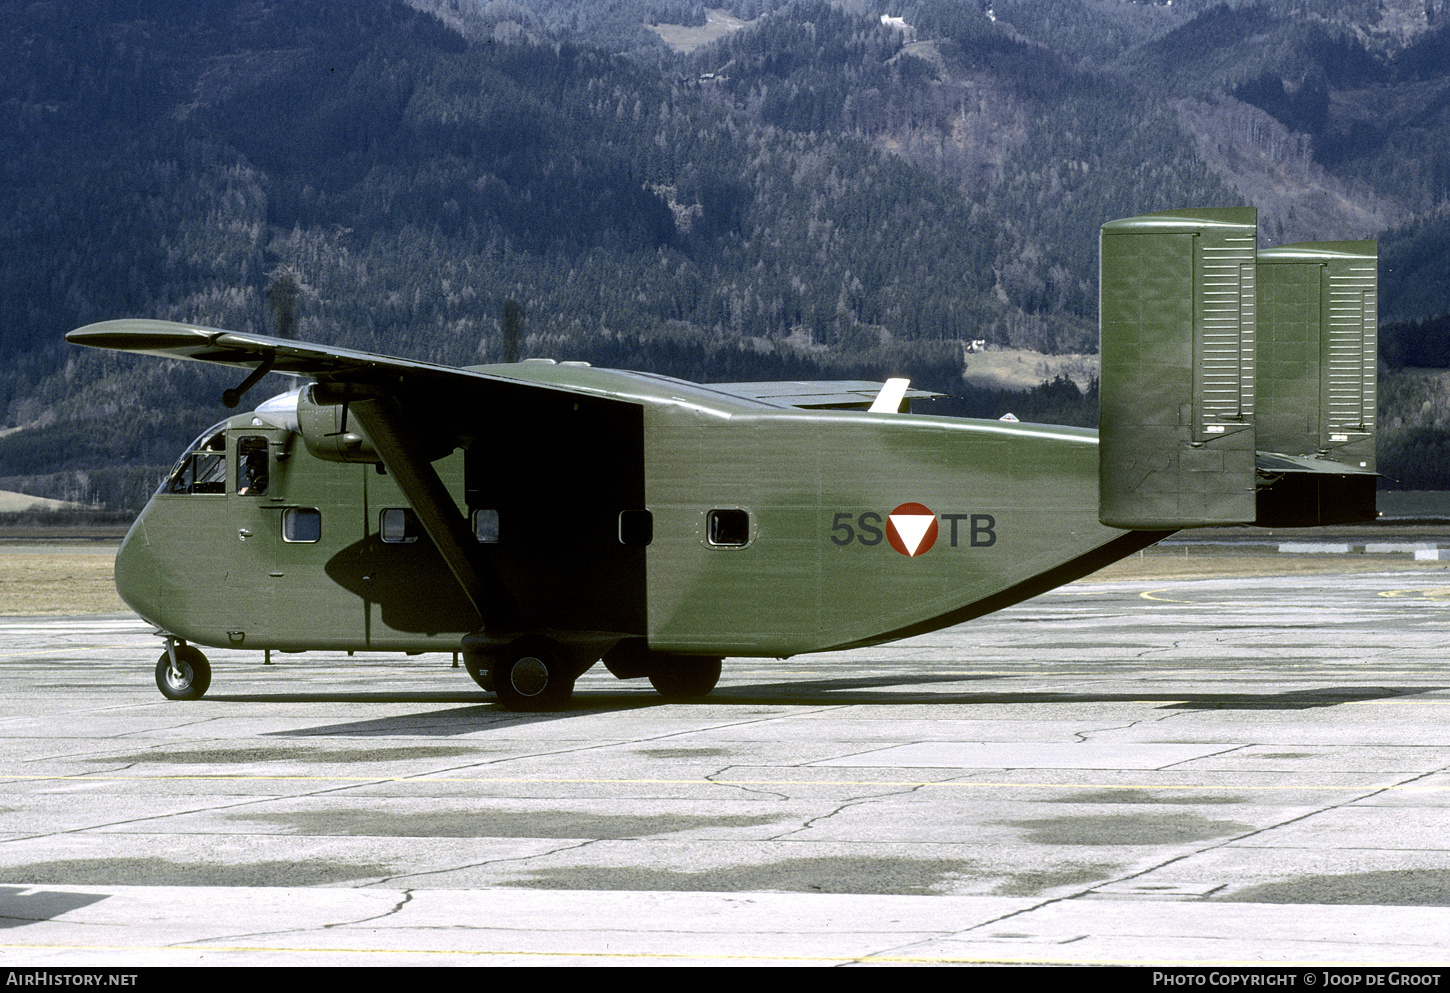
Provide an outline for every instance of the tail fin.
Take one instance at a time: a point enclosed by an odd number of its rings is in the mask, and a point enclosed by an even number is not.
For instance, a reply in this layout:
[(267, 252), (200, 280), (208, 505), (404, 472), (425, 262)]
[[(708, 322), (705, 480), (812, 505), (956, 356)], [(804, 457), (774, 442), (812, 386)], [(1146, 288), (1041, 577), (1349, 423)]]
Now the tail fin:
[(1110, 526), (1134, 529), (1166, 529), (1241, 523), (1294, 527), (1374, 518), (1374, 466), (1376, 249), (1373, 242), (1320, 242), (1256, 252), (1256, 212), (1252, 207), (1164, 212), (1112, 222), (1102, 227), (1101, 316), (1100, 519)]
[(1377, 337), (1377, 244), (1371, 240), (1293, 244), (1258, 253), (1260, 330), (1258, 447), (1261, 453), (1256, 523), (1265, 526), (1306, 526), (1374, 519)]
[(1100, 289), (1100, 519), (1111, 527), (1167, 529), (1254, 520), (1254, 407), (1256, 210), (1250, 208), (1166, 212), (1112, 222), (1102, 227)]

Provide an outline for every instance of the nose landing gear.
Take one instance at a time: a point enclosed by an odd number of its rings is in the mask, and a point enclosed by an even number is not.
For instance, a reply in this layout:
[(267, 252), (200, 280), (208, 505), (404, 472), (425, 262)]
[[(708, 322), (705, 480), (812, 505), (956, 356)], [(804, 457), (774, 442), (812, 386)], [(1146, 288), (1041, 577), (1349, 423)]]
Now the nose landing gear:
[(167, 649), (159, 658), (155, 672), (156, 683), (162, 694), (171, 700), (191, 700), (200, 699), (208, 689), (211, 679), (211, 668), (205, 655), (193, 646), (167, 638)]

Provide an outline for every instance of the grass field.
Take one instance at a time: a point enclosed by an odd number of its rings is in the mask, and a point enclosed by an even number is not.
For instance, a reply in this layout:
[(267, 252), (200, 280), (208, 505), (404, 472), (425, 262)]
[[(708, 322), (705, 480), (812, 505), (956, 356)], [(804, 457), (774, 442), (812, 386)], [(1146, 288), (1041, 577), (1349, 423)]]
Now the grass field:
[(1020, 349), (992, 348), (985, 351), (967, 354), (964, 381), (973, 385), (998, 389), (1028, 390), (1061, 375), (1073, 380), (1080, 389), (1086, 390), (1091, 381), (1099, 375), (1099, 360), (1097, 355), (1045, 355)]
[(130, 610), (115, 591), (113, 569), (115, 546), (109, 543), (81, 545), (52, 549), (37, 549), (32, 546), (0, 546), (0, 615), (81, 614), (121, 613)]
[(723, 10), (707, 10), (707, 24), (697, 27), (688, 27), (680, 25), (660, 24), (650, 26), (668, 46), (676, 51), (687, 53), (749, 23), (733, 17)]
[(76, 505), (62, 501), (33, 496), (8, 490), (0, 490), (0, 513), (9, 513), (35, 509), (56, 510), (69, 508)]

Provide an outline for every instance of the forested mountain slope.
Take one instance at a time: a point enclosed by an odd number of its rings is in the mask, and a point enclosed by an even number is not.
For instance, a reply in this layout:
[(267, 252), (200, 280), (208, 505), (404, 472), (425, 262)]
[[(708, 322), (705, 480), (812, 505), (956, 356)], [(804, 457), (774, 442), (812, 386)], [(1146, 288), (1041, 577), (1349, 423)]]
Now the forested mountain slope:
[[(705, 7), (671, 0), (473, 2), (469, 0), (223, 0), (210, 4), (157, 0), (137, 10), (101, 0), (0, 1), (0, 427), (24, 428), (0, 438), (0, 487), (134, 506), (172, 455), (216, 415), (220, 381), (205, 369), (71, 350), (59, 338), (70, 327), (117, 316), (151, 316), (266, 333), (291, 312), (297, 337), (449, 362), (499, 360), (503, 300), (523, 307), (526, 352), (712, 379), (908, 374), (923, 386), (963, 391), (961, 341), (975, 339), (1050, 352), (1091, 351), (1096, 337), (1096, 230), (1103, 221), (1155, 209), (1257, 202), (1269, 240), (1384, 235), (1384, 314), (1427, 318), (1450, 310), (1442, 294), (1447, 184), (1439, 0), (1412, 16), (1402, 5), (1355, 0), (1222, 6), (1187, 0), (1166, 7), (1115, 0), (876, 3), (737, 1), (728, 10), (743, 26), (685, 52), (666, 47), (649, 23), (705, 23)], [(1062, 385), (1040, 392), (1042, 409), (1091, 422), (1091, 400), (1067, 414)], [(1009, 402), (986, 392), (972, 400), (988, 416)], [(1010, 405), (1031, 417), (1030, 397)]]

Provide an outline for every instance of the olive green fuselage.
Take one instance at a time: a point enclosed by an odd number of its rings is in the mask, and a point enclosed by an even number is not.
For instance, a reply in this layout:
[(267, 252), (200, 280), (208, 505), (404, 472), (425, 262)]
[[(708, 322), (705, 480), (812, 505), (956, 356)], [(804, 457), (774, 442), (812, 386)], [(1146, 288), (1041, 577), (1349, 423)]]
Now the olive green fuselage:
[[(528, 632), (603, 648), (622, 639), (646, 639), (649, 649), (665, 653), (775, 657), (883, 642), (966, 620), (1074, 579), (1163, 536), (1110, 529), (1098, 522), (1098, 445), (1091, 430), (906, 414), (780, 407), (674, 383), (641, 385), (604, 369), (515, 373), (577, 388), (577, 401), (547, 412), (549, 445), (508, 423), (482, 427), (433, 465), (474, 539), (465, 552), (517, 608), (513, 630), (495, 630), (481, 618), (426, 532), (420, 531), (393, 476), (372, 464), (317, 459), (294, 430), (253, 414), (233, 416), (224, 427), (225, 484), (157, 494), (137, 520), (117, 556), (117, 588), (136, 612), (179, 638), (206, 645), (252, 649), (450, 651), (472, 632), (503, 640)], [(264, 484), (249, 485), (248, 474), (266, 450)]]

